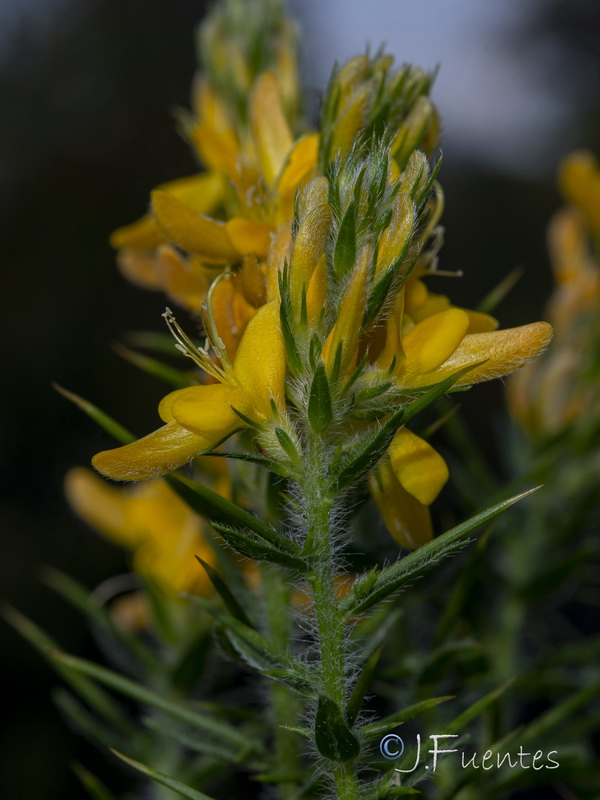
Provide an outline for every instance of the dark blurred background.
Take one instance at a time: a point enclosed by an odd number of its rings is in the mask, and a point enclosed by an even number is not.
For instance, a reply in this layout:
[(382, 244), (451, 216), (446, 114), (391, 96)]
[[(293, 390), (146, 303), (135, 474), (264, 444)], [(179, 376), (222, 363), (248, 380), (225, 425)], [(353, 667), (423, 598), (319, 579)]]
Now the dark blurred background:
[[(93, 641), (80, 620), (42, 584), (39, 577), (44, 564), (59, 567), (91, 587), (124, 568), (125, 556), (84, 528), (69, 512), (61, 491), (65, 471), (111, 443), (88, 420), (51, 389), (52, 380), (90, 399), (140, 435), (154, 428), (162, 386), (124, 363), (110, 349), (127, 330), (160, 329), (163, 298), (134, 289), (118, 275), (107, 239), (110, 231), (144, 213), (152, 186), (196, 170), (192, 155), (176, 133), (171, 109), (187, 105), (195, 61), (193, 30), (205, 7), (199, 0), (0, 0), (0, 196), (4, 293), (2, 347), (1, 471), (3, 552), (0, 562), (1, 596), (38, 622), (67, 648), (89, 657), (95, 654)], [(577, 145), (600, 151), (600, 5), (594, 0), (544, 0), (496, 4), (454, 0), (451, 12), (442, 0), (372, 0), (368, 3), (296, 1), (303, 31), (308, 104), (314, 109), (332, 63), (361, 50), (367, 37), (375, 48), (384, 39), (399, 61), (413, 60), (430, 69), (440, 60), (442, 69), (435, 95), (445, 120), (443, 183), (447, 196), (446, 239), (440, 266), (465, 271), (464, 280), (439, 279), (432, 289), (450, 292), (455, 303), (473, 307), (515, 265), (524, 268), (522, 281), (497, 311), (504, 327), (540, 318), (551, 284), (545, 247), (545, 224), (560, 202), (553, 182), (558, 157)], [(100, 758), (67, 730), (51, 704), (50, 693), (57, 680), (40, 658), (5, 625), (0, 624), (3, 708), (0, 747), (2, 796), (16, 800), (66, 800), (83, 796), (68, 763), (80, 759), (94, 767)], [(477, 409), (498, 403), (500, 386), (478, 388)], [(481, 437), (492, 437), (491, 425), (475, 419)], [(112, 785), (119, 786), (119, 770), (106, 762), (98, 771), (113, 770)]]

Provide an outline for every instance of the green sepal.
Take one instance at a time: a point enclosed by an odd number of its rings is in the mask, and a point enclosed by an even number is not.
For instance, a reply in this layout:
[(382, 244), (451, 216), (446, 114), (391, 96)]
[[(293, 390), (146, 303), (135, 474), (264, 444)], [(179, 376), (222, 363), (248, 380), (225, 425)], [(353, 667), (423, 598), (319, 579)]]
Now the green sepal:
[(229, 545), (241, 555), (260, 561), (265, 561), (277, 564), (302, 573), (306, 572), (308, 566), (300, 557), (267, 542), (250, 536), (240, 530), (225, 526), (211, 520), (212, 525)]
[(360, 745), (358, 740), (350, 730), (338, 705), (328, 697), (321, 695), (318, 701), (315, 723), (315, 742), (321, 755), (333, 761), (344, 762), (357, 758), (360, 752)]
[(279, 427), (275, 427), (275, 434), (279, 443), (287, 455), (293, 463), (297, 463), (300, 456), (294, 443), (286, 431)]
[(177, 389), (182, 388), (186, 388), (196, 383), (189, 374), (165, 364), (158, 360), (130, 349), (123, 345), (116, 343), (113, 348), (117, 354), (127, 361), (148, 374)]
[(349, 205), (342, 220), (338, 231), (333, 254), (333, 263), (335, 272), (339, 279), (348, 275), (354, 266), (356, 259), (357, 248), (356, 241), (356, 207), (354, 199)]
[(169, 485), (192, 510), (213, 522), (238, 527), (249, 530), (266, 542), (279, 549), (293, 553), (298, 553), (300, 549), (297, 545), (270, 526), (264, 524), (256, 517), (212, 490), (177, 473), (171, 473), (164, 478)]
[(378, 573), (376, 580), (373, 584), (371, 572), (366, 577), (368, 589), (363, 588), (362, 577), (357, 580), (348, 594), (340, 603), (343, 610), (349, 615), (360, 613), (372, 607), (397, 591), (408, 582), (428, 571), (442, 559), (457, 552), (465, 545), (471, 533), (523, 498), (536, 491), (537, 487), (495, 505), (476, 515), (414, 551)]
[(285, 345), (287, 365), (292, 375), (297, 376), (301, 374), (303, 370), (303, 363), (299, 353), (294, 334), (293, 325), (293, 309), (288, 289), (289, 273), (289, 268), (286, 260), (283, 270), (279, 271), (279, 287), (281, 300), (280, 307), (280, 313), (281, 329)]
[(91, 772), (81, 764), (77, 762), (72, 762), (71, 765), (72, 770), (92, 800), (118, 800), (116, 796)]
[(327, 431), (333, 420), (333, 412), (329, 384), (325, 367), (322, 361), (317, 365), (311, 386), (310, 395), (308, 406), (308, 418), (313, 434), (322, 435)]
[(225, 582), (219, 572), (198, 556), (194, 556), (205, 571), (215, 589), (221, 597), (227, 609), (231, 615), (245, 625), (252, 628), (253, 626), (246, 613)]
[(111, 748), (112, 753), (124, 762), (153, 781), (170, 789), (188, 800), (214, 800), (205, 794), (197, 791), (175, 779), (144, 764), (128, 757)]

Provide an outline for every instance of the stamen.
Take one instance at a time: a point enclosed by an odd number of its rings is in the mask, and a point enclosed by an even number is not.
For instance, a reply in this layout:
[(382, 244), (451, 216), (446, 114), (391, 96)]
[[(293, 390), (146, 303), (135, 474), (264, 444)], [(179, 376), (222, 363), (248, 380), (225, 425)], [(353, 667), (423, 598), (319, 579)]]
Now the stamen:
[(178, 324), (170, 308), (167, 307), (165, 311), (162, 315), (166, 322), (170, 332), (173, 336), (176, 342), (175, 346), (177, 350), (193, 360), (196, 365), (221, 382), (228, 382), (226, 372), (213, 361), (207, 351), (208, 347), (208, 340), (205, 348), (201, 348), (197, 347)]

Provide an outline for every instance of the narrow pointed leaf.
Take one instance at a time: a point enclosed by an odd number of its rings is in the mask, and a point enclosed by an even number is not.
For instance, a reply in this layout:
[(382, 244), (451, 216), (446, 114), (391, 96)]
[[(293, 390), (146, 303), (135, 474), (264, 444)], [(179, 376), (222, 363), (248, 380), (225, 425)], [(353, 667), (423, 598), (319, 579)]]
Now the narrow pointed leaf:
[(85, 676), (71, 670), (51, 657), (51, 652), (59, 649), (59, 644), (27, 618), (15, 609), (6, 605), (3, 610), (3, 616), (22, 636), (46, 658), (63, 680), (68, 684), (105, 720), (126, 736), (132, 736), (135, 730), (132, 722), (126, 713), (112, 697), (97, 686)]
[(78, 395), (67, 390), (56, 383), (52, 383), (53, 387), (62, 395), (76, 405), (103, 429), (118, 441), (123, 444), (129, 444), (136, 440), (136, 437), (112, 418), (93, 404)]
[(211, 737), (198, 737), (189, 728), (178, 726), (160, 717), (148, 717), (143, 720), (145, 726), (162, 737), (166, 736), (177, 742), (185, 748), (232, 764), (243, 764), (247, 767), (254, 763), (249, 760), (251, 753), (247, 747), (234, 748), (230, 745), (225, 745)]
[(60, 652), (52, 651), (49, 655), (54, 660), (67, 668), (93, 679), (126, 696), (140, 703), (156, 708), (172, 718), (188, 724), (207, 734), (238, 746), (245, 746), (251, 744), (254, 750), (254, 743), (234, 728), (220, 721), (193, 711), (186, 706), (171, 700), (113, 671), (89, 661)]
[(195, 557), (206, 572), (214, 587), (221, 597), (230, 614), (246, 626), (253, 627), (247, 615), (217, 570), (198, 556)]
[(297, 545), (270, 526), (264, 524), (256, 517), (212, 490), (181, 475), (172, 473), (164, 478), (170, 486), (186, 503), (193, 510), (212, 521), (225, 525), (230, 525), (250, 530), (264, 541), (284, 551), (291, 553), (299, 553), (300, 549)]
[(343, 762), (354, 759), (360, 754), (360, 744), (349, 728), (338, 705), (332, 699), (320, 695), (318, 703), (315, 721), (315, 741), (320, 754), (333, 761)]
[(105, 748), (120, 746), (131, 741), (131, 738), (126, 739), (106, 727), (81, 704), (76, 700), (75, 696), (65, 689), (60, 688), (52, 692), (52, 701), (78, 734), (93, 744)]
[(189, 599), (212, 614), (224, 628), (229, 642), (237, 654), (254, 669), (282, 682), (305, 696), (314, 696), (314, 689), (310, 671), (305, 666), (286, 651), (280, 648), (264, 635), (240, 621), (223, 610), (203, 598), (189, 595)]
[(361, 730), (362, 735), (368, 738), (373, 738), (382, 735), (388, 731), (405, 723), (425, 713), (432, 708), (444, 702), (454, 699), (454, 696), (441, 696), (418, 702), (363, 727)]
[(212, 522), (212, 526), (218, 531), (226, 542), (241, 555), (260, 561), (265, 561), (273, 563), (304, 573), (307, 569), (306, 563), (299, 557), (287, 551), (279, 549), (266, 542), (251, 537), (243, 532)]
[(476, 515), (455, 527), (438, 538), (434, 539), (390, 566), (380, 571), (373, 583), (373, 573), (366, 575), (364, 588), (360, 577), (354, 584), (350, 592), (341, 602), (342, 608), (350, 615), (362, 612), (394, 593), (408, 582), (428, 571), (436, 563), (464, 547), (469, 536), (477, 529), (520, 500), (537, 490), (537, 487), (497, 504)]
[(355, 684), (348, 702), (346, 713), (346, 717), (347, 721), (350, 726), (354, 725), (368, 689), (372, 682), (375, 671), (383, 648), (380, 648), (372, 654), (363, 668)]
[(115, 750), (111, 750), (116, 756), (130, 766), (155, 782), (170, 789), (188, 800), (214, 800), (203, 793), (199, 792), (175, 779), (146, 765), (132, 759)]
[(118, 800), (116, 796), (92, 773), (85, 767), (77, 762), (71, 763), (71, 768), (86, 791), (92, 800)]
[(161, 361), (137, 352), (117, 343), (113, 347), (116, 353), (124, 359), (148, 374), (175, 388), (185, 388), (190, 386), (194, 383), (190, 377), (184, 372), (161, 362)]

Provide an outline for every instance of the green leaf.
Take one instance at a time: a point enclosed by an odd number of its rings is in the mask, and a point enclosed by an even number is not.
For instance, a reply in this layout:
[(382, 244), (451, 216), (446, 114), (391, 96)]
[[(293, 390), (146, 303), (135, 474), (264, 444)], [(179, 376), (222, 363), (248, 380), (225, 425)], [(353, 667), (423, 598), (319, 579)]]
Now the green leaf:
[(247, 615), (229, 588), (225, 583), (219, 572), (198, 556), (194, 556), (206, 572), (214, 587), (221, 597), (231, 615), (248, 627), (253, 627)]
[(325, 367), (321, 360), (316, 368), (311, 387), (308, 408), (308, 417), (312, 432), (320, 436), (327, 431), (333, 420), (333, 412), (329, 384)]
[(318, 702), (315, 723), (315, 741), (320, 754), (333, 761), (344, 762), (357, 758), (360, 752), (360, 744), (349, 728), (338, 705), (331, 699), (321, 695)]
[(66, 398), (75, 404), (95, 422), (118, 441), (123, 444), (128, 444), (137, 440), (135, 436), (96, 406), (78, 395), (67, 390), (56, 383), (53, 383), (53, 388)]
[(306, 563), (299, 557), (260, 540), (252, 537), (238, 530), (212, 522), (213, 527), (218, 531), (226, 542), (237, 552), (244, 556), (260, 561), (265, 561), (273, 563), (304, 573), (307, 569)]
[(366, 738), (374, 738), (419, 716), (438, 705), (448, 701), (454, 699), (453, 695), (432, 698), (410, 705), (402, 709), (375, 722), (365, 725), (361, 730), (362, 735)]
[(478, 305), (476, 310), (482, 313), (491, 314), (499, 304), (508, 294), (521, 278), (523, 274), (523, 269), (519, 267), (514, 269), (500, 281), (501, 282), (488, 293)]
[(426, 572), (442, 559), (457, 552), (464, 546), (469, 535), (517, 502), (540, 488), (536, 487), (499, 503), (476, 515), (414, 551), (378, 573), (373, 583), (373, 573), (366, 574), (364, 588), (361, 577), (356, 581), (351, 590), (340, 603), (343, 610), (350, 616), (364, 611), (388, 597), (410, 581)]
[(193, 711), (183, 704), (169, 699), (113, 671), (89, 661), (60, 652), (53, 651), (48, 654), (53, 660), (67, 668), (86, 676), (107, 686), (115, 691), (140, 703), (158, 709), (170, 717), (185, 723), (209, 735), (239, 747), (249, 746), (253, 751), (257, 745), (234, 728), (220, 721)]
[(276, 645), (268, 638), (203, 598), (188, 594), (190, 600), (209, 612), (224, 628), (228, 641), (238, 655), (254, 669), (283, 683), (304, 696), (315, 696), (311, 673), (306, 667), (287, 652)]
[(172, 473), (164, 478), (170, 486), (189, 507), (198, 514), (218, 523), (252, 531), (257, 536), (274, 547), (292, 554), (299, 554), (300, 548), (293, 542), (270, 526), (266, 525), (256, 517), (212, 490), (177, 473)]
[(117, 354), (127, 361), (148, 374), (175, 388), (187, 388), (195, 383), (186, 373), (174, 368), (155, 359), (130, 349), (116, 342), (113, 346), (113, 348)]
[(187, 728), (179, 726), (161, 717), (147, 717), (143, 719), (144, 725), (162, 737), (166, 736), (177, 742), (185, 748), (220, 760), (227, 763), (258, 767), (259, 765), (249, 760), (251, 753), (247, 747), (235, 748), (229, 745), (226, 746), (211, 737), (199, 737)]
[(292, 375), (297, 376), (301, 374), (304, 366), (297, 347), (293, 329), (293, 319), (294, 315), (289, 293), (289, 267), (286, 260), (284, 264), (284, 269), (279, 272), (279, 287), (281, 300), (280, 307), (280, 314), (281, 328), (285, 346), (287, 364)]
[(350, 726), (354, 725), (368, 689), (371, 684), (383, 648), (379, 648), (376, 652), (373, 653), (362, 670), (355, 684), (347, 705), (346, 714), (347, 721)]
[(356, 208), (354, 199), (349, 205), (345, 213), (339, 228), (333, 254), (333, 262), (335, 271), (338, 277), (342, 278), (350, 272), (354, 266), (356, 259), (357, 246), (356, 243)]
[(111, 750), (117, 757), (155, 782), (172, 790), (188, 800), (214, 800), (203, 793), (197, 791), (175, 779), (167, 775), (130, 758), (115, 750)]
[(556, 705), (530, 723), (519, 738), (519, 742), (528, 743), (537, 743), (546, 733), (557, 730), (562, 723), (588, 704), (600, 693), (600, 678)]
[(66, 689), (58, 688), (52, 692), (52, 700), (58, 709), (77, 732), (81, 736), (97, 746), (104, 748), (119, 746), (131, 741), (131, 737), (124, 738), (105, 726), (94, 716)]
[(163, 672), (163, 664), (150, 649), (145, 646), (141, 640), (118, 625), (111, 614), (97, 600), (87, 589), (70, 577), (52, 568), (46, 568), (44, 572), (45, 582), (77, 609), (81, 611), (119, 646), (125, 650), (129, 658), (133, 657), (150, 672)]
[(23, 637), (45, 657), (61, 677), (68, 684), (105, 720), (126, 736), (131, 736), (136, 732), (131, 720), (126, 713), (113, 698), (84, 676), (74, 672), (51, 657), (51, 652), (59, 649), (59, 645), (36, 625), (15, 609), (7, 605), (3, 609), (3, 616)]
[(457, 734), (463, 731), (466, 726), (505, 693), (508, 688), (513, 684), (514, 680), (510, 680), (504, 684), (488, 693), (481, 698), (464, 711), (444, 728), (444, 734)]
[(118, 800), (98, 778), (86, 768), (78, 762), (72, 762), (71, 768), (92, 800)]

